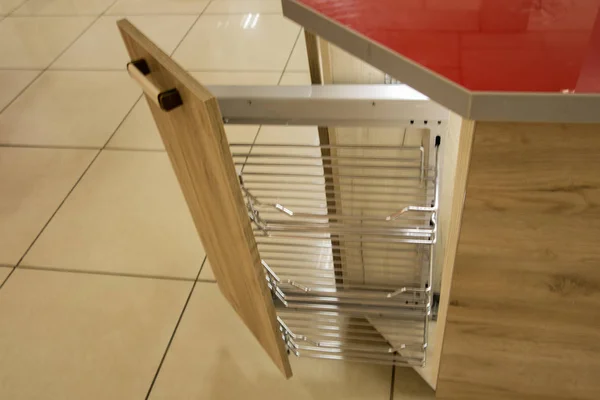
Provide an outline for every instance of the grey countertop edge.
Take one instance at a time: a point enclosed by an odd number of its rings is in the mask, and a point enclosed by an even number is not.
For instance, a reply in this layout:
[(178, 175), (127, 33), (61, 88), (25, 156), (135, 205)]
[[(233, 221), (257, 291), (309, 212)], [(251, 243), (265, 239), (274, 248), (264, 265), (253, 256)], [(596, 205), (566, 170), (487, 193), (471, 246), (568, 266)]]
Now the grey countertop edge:
[(424, 67), (401, 55), (373, 42), (365, 36), (338, 23), (293, 0), (282, 0), (283, 14), (306, 29), (422, 93), (434, 101), (464, 118), (479, 121), (514, 122), (581, 123), (600, 123), (600, 94), (494, 92), (473, 92)]

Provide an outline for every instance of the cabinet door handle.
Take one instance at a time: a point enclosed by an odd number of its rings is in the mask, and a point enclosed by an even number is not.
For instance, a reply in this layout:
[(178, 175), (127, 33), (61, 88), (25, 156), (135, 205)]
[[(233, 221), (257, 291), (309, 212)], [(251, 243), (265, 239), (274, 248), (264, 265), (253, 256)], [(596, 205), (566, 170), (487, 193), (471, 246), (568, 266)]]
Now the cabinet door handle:
[(173, 88), (168, 90), (162, 91), (153, 84), (147, 77), (151, 72), (147, 63), (144, 59), (140, 59), (127, 63), (127, 69), (129, 74), (140, 86), (146, 95), (158, 106), (165, 111), (169, 111), (178, 107), (183, 104), (181, 97), (177, 89)]

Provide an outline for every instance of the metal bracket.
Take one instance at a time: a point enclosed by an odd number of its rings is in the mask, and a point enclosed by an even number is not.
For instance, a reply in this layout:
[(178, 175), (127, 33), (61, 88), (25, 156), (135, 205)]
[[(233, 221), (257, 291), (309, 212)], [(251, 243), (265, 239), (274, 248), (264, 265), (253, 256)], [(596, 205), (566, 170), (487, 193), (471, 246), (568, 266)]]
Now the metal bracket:
[(320, 347), (322, 343), (311, 340), (307, 336), (294, 334), (284, 322), (281, 318), (277, 317), (280, 327), (280, 329), (287, 343), (291, 343), (296, 346), (295, 341), (297, 340), (306, 342), (314, 346)]
[(388, 298), (392, 298), (398, 295), (405, 293), (420, 293), (424, 292), (426, 293), (430, 291), (430, 287), (425, 288), (427, 289), (404, 287), (393, 292), (387, 293), (386, 296)]
[(255, 223), (255, 225), (267, 236), (271, 236), (266, 228), (266, 223), (262, 220), (260, 216), (260, 212), (256, 209), (255, 205), (260, 205), (261, 203), (244, 185), (244, 180), (242, 175), (238, 174), (239, 181), (241, 190), (243, 191), (247, 198), (246, 205), (248, 212), (249, 217), (251, 221)]
[(285, 295), (281, 290), (278, 285), (280, 283), (280, 279), (264, 260), (261, 260), (261, 264), (262, 264), (265, 270), (266, 274), (267, 285), (271, 291), (271, 293), (273, 300), (277, 299), (283, 303), (285, 307), (288, 307), (288, 303), (286, 300)]
[(449, 111), (430, 100), (425, 96), (404, 84), (392, 85), (337, 85), (318, 85), (295, 86), (208, 86), (207, 88), (218, 100), (224, 122), (231, 124), (330, 126), (398, 126), (435, 129), (446, 123), (449, 117)]

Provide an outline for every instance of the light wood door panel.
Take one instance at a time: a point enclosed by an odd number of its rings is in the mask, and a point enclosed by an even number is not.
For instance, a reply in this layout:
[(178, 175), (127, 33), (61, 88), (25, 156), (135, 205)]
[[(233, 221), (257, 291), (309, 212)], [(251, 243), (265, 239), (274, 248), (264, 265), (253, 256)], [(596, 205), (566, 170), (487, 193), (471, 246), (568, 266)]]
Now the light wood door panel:
[(175, 88), (179, 91), (183, 104), (168, 112), (162, 110), (151, 97), (146, 96), (203, 245), (222, 293), (274, 362), (287, 378), (292, 375), (288, 357), (276, 317), (274, 306), (246, 210), (224, 129), (217, 101), (208, 91), (126, 20), (120, 20), (118, 26), (132, 61), (144, 59), (149, 67), (151, 73), (145, 76), (155, 86), (163, 90)]

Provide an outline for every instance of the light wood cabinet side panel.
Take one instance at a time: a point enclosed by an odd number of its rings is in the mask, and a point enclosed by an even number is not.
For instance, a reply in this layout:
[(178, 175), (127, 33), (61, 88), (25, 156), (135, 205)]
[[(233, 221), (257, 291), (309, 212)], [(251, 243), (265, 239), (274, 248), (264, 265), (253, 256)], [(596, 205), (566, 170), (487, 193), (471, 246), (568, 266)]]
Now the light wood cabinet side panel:
[(600, 395), (600, 248), (600, 124), (527, 124), (478, 122), (475, 130), (462, 224), (452, 280), (450, 298), (437, 392), (438, 398), (446, 400), (505, 399), (517, 400), (548, 399), (598, 399)]

